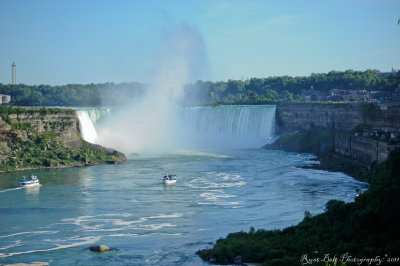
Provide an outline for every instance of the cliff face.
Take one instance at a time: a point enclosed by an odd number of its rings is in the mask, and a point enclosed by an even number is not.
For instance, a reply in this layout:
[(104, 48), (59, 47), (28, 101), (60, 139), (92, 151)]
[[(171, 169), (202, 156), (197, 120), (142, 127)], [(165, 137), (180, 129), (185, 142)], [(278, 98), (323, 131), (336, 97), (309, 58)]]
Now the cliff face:
[[(80, 136), (78, 130), (79, 123), (74, 111), (67, 109), (60, 109), (60, 111), (56, 113), (48, 113), (42, 112), (32, 113), (10, 114), (9, 116), (14, 127), (14, 131), (18, 136), (24, 140), (28, 140), (29, 134), (42, 134), (48, 131), (50, 131), (57, 135), (65, 147), (76, 149), (80, 148), (81, 146)], [(12, 126), (8, 124), (8, 129), (12, 131)]]
[(313, 128), (326, 129), (337, 131), (350, 131), (359, 124), (363, 124), (365, 128), (381, 131), (400, 132), (400, 106), (391, 106), (378, 108), (378, 106), (368, 104), (364, 105), (360, 104), (292, 104), (284, 106), (277, 106), (276, 111), (276, 118), (279, 133), (284, 133), (293, 132), (297, 130), (305, 130)]
[(66, 109), (29, 108), (9, 107), (2, 107), (0, 110), (0, 171), (8, 171), (31, 168), (62, 167), (68, 167), (88, 165), (102, 163), (119, 163), (126, 160), (125, 155), (115, 150), (106, 148), (86, 142), (80, 137), (78, 121), (75, 111)]
[[(370, 104), (293, 104), (285, 106), (277, 106), (276, 111), (276, 119), (278, 126), (278, 133), (289, 133), (301, 130), (329, 130), (336, 133), (334, 140), (336, 154), (352, 160), (360, 165), (368, 167), (387, 159), (391, 151), (400, 147), (400, 143), (395, 139), (388, 140), (388, 135), (386, 134), (385, 139), (379, 139), (375, 133), (380, 132), (389, 132), (399, 135), (400, 131), (400, 106), (389, 106)], [(355, 127), (361, 125), (360, 130), (368, 130), (373, 133), (375, 130), (374, 137), (363, 136), (359, 131), (357, 134), (351, 133), (339, 133), (352, 131)], [(310, 143), (312, 139), (302, 138), (306, 143)]]
[(337, 133), (335, 136), (335, 153), (345, 157), (350, 158), (356, 161), (360, 164), (364, 166), (369, 167), (377, 163), (382, 162), (388, 159), (390, 152), (400, 147), (400, 143), (390, 143), (373, 139), (362, 137), (341, 133)]

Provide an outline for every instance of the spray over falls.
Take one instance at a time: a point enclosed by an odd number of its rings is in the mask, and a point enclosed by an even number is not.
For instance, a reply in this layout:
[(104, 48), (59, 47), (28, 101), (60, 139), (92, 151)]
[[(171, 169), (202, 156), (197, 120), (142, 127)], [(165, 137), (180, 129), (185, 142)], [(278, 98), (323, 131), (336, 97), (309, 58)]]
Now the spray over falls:
[[(183, 24), (165, 33), (162, 45), (157, 57), (158, 61), (154, 69), (154, 74), (146, 96), (140, 101), (113, 110), (96, 125), (96, 136), (89, 140), (107, 147), (111, 147), (126, 153), (153, 153), (168, 152), (185, 149), (198, 149), (236, 147), (260, 147), (268, 142), (268, 137), (273, 135), (274, 129), (275, 106), (243, 107), (203, 107), (193, 108), (183, 107), (178, 104), (182, 99), (185, 85), (197, 80), (204, 70), (205, 62), (205, 47), (201, 36), (198, 31), (187, 25)], [(90, 124), (85, 115), (81, 114), (80, 119), (81, 123)], [(88, 136), (83, 128), (83, 137)], [(93, 131), (88, 129), (89, 135), (93, 135)]]
[[(149, 109), (149, 113), (133, 112), (130, 117), (124, 117), (125, 111), (114, 109), (97, 121), (80, 119), (90, 115), (83, 115), (79, 117), (83, 130), (94, 128), (93, 124), (96, 124), (96, 130), (102, 133), (104, 137), (106, 132), (109, 140), (114, 138), (113, 142), (103, 142), (103, 138), (97, 138), (95, 143), (115, 148), (127, 153), (152, 153), (173, 151), (185, 149), (205, 150), (214, 149), (221, 150), (235, 148), (258, 148), (269, 142), (275, 131), (275, 106), (223, 106), (219, 107), (173, 107), (168, 115), (174, 118), (173, 126), (167, 125), (165, 129), (158, 130), (158, 128), (146, 122), (149, 116), (158, 116)], [(111, 124), (117, 123), (131, 123), (132, 129), (131, 138), (123, 136), (129, 136), (129, 132), (118, 132)], [(86, 110), (79, 113), (91, 112)]]

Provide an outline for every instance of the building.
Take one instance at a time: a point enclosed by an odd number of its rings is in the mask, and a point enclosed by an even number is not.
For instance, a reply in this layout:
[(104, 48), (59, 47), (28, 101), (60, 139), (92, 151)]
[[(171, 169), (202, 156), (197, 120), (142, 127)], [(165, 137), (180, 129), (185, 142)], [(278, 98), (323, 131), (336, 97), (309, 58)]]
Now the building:
[(12, 85), (16, 85), (16, 66), (15, 62), (13, 62), (12, 67)]
[(0, 94), (0, 104), (8, 105), (11, 101), (11, 97), (10, 95), (6, 95)]
[(370, 97), (370, 93), (368, 91), (364, 90), (348, 90), (348, 93), (343, 96), (345, 96), (345, 100), (356, 100), (367, 101)]
[(399, 69), (392, 68), (391, 72), (386, 72), (378, 73), (377, 75), (382, 78), (389, 77), (389, 76), (397, 74), (399, 71)]
[(310, 90), (302, 93), (302, 101), (305, 102), (309, 102), (322, 101), (326, 100), (327, 96), (327, 93), (319, 91), (316, 91), (314, 88), (314, 86), (311, 86)]

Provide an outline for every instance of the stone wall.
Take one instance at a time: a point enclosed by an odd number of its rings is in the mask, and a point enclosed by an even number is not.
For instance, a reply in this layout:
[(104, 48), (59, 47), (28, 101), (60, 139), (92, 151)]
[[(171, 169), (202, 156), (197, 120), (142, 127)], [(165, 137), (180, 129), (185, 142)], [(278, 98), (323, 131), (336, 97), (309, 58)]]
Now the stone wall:
[[(312, 104), (300, 104), (278, 105), (276, 109), (277, 133), (282, 134), (295, 132), (300, 130), (317, 129), (328, 129), (337, 132), (344, 132), (353, 130), (356, 126), (361, 125), (366, 129), (381, 132), (389, 132), (400, 133), (400, 106), (383, 105), (379, 106), (375, 105), (349, 104)], [(390, 152), (394, 149), (400, 146), (399, 144), (390, 144), (386, 141), (382, 141), (370, 138), (341, 133), (336, 133), (335, 138), (335, 153), (345, 157), (350, 158), (365, 166), (369, 167), (374, 164), (386, 160)]]
[(278, 105), (276, 109), (276, 117), (278, 134), (293, 132), (299, 130), (305, 130), (313, 128), (326, 129), (330, 129), (336, 131), (349, 131), (359, 124), (363, 124), (365, 128), (373, 130), (395, 132), (400, 132), (400, 106), (386, 106), (382, 108), (377, 107), (377, 110), (370, 112), (366, 112), (361, 104), (289, 104), (287, 105)]
[(386, 142), (368, 138), (356, 136), (351, 135), (342, 133), (337, 133), (335, 136), (335, 153), (348, 158), (355, 160), (361, 164), (368, 167), (372, 165), (386, 160), (392, 150), (400, 147), (400, 144), (390, 144)]
[[(9, 116), (13, 123), (28, 123), (32, 126), (36, 133), (43, 133), (47, 130), (51, 130), (52, 132), (60, 134), (60, 138), (65, 147), (72, 148), (80, 148), (81, 143), (80, 139), (79, 130), (79, 123), (76, 114), (76, 112), (66, 109), (65, 112), (53, 113), (41, 113), (37, 112), (33, 113), (11, 114)], [(13, 130), (23, 139), (27, 139), (27, 131), (23, 130)]]

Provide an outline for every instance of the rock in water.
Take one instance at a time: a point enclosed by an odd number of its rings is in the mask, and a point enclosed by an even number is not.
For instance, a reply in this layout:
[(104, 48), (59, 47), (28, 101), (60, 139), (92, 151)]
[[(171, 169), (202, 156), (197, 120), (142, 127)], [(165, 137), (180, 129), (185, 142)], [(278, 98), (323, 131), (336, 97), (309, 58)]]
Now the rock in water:
[(112, 250), (111, 249), (111, 248), (105, 245), (93, 245), (88, 248), (92, 251), (101, 252)]

